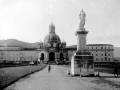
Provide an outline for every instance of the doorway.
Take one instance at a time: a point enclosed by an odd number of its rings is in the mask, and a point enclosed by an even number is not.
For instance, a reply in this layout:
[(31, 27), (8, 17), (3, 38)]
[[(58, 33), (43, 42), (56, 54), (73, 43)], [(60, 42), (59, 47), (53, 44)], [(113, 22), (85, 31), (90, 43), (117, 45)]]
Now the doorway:
[(41, 55), (40, 59), (43, 60), (44, 60), (44, 54), (42, 52)]
[(49, 55), (49, 61), (55, 61), (55, 56), (54, 52), (50, 52)]
[(60, 60), (63, 61), (63, 53), (60, 53)]

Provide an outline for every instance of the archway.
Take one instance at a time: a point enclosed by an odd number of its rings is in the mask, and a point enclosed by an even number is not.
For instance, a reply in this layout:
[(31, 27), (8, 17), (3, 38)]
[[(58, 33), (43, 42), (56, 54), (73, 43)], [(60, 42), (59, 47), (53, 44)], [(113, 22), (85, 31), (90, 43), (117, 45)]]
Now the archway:
[(63, 53), (60, 53), (60, 59), (62, 62), (63, 58)]
[(55, 61), (55, 54), (52, 52), (50, 52), (49, 55), (49, 61)]
[(44, 60), (44, 53), (41, 53), (41, 55), (40, 60)]

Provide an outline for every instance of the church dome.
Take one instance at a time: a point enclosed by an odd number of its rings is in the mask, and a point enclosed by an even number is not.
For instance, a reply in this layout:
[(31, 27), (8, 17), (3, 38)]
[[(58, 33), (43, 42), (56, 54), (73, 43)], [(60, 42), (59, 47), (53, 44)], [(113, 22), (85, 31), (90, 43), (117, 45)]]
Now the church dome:
[(61, 43), (59, 36), (55, 34), (51, 33), (50, 33), (45, 37), (44, 42), (45, 43)]
[(61, 43), (61, 41), (58, 35), (56, 34), (55, 33), (55, 25), (54, 27), (53, 22), (49, 27), (49, 34), (45, 37), (44, 42), (45, 43)]

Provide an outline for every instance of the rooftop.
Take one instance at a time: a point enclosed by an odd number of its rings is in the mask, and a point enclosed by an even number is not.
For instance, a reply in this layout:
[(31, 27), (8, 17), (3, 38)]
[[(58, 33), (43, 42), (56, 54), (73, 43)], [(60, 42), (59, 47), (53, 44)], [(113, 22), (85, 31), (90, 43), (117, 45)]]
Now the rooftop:
[[(89, 44), (86, 46), (112, 46), (114, 45), (108, 44)], [(72, 45), (70, 46), (66, 46), (66, 48), (77, 48), (77, 45)]]

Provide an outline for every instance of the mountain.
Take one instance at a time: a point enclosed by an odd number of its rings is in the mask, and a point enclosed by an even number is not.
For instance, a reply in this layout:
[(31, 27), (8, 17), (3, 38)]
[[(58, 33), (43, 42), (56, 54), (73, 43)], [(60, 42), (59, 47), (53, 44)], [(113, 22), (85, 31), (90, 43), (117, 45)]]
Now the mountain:
[(19, 46), (23, 48), (38, 48), (39, 46), (39, 42), (33, 43), (29, 43), (21, 41), (14, 39), (9, 39), (5, 40), (0, 40), (0, 46)]

